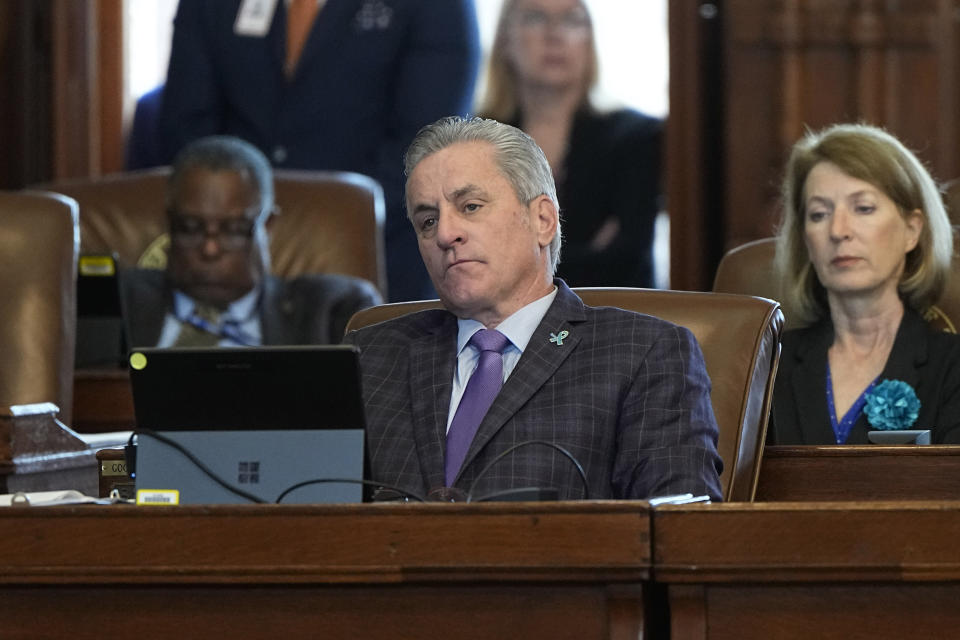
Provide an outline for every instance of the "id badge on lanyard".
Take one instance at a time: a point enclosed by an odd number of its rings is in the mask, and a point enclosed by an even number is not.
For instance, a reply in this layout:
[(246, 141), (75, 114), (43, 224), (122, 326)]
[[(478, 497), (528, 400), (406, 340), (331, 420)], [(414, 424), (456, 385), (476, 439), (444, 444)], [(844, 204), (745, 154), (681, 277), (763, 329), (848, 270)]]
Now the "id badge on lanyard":
[(234, 26), (234, 33), (239, 36), (258, 37), (263, 37), (267, 34), (275, 12), (277, 0), (243, 0), (238, 11)]

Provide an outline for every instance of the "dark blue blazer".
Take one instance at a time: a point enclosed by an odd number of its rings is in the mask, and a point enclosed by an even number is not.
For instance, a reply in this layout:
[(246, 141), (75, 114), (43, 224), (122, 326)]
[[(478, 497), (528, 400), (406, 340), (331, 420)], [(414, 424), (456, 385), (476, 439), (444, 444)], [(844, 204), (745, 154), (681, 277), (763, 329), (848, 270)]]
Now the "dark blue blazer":
[[(404, 213), (402, 163), (404, 151), (420, 127), (441, 117), (469, 112), (479, 57), (476, 17), (472, 0), (328, 0), (318, 14), (292, 79), (284, 74), (286, 19), (285, 2), (279, 0), (267, 34), (262, 37), (237, 35), (233, 30), (241, 0), (181, 0), (176, 17), (169, 70), (160, 117), (161, 138), (167, 162), (188, 141), (210, 134), (233, 134), (258, 146), (277, 167), (318, 170), (351, 170), (372, 176), (383, 185), (387, 204), (386, 238), (391, 297), (416, 274), (425, 281), (426, 275), (416, 249), (415, 237)], [(398, 262), (393, 254), (399, 250), (404, 258)]]
[(145, 169), (166, 164), (161, 150), (161, 139), (159, 134), (158, 123), (163, 94), (163, 84), (140, 96), (137, 102), (133, 120), (128, 137), (125, 153), (125, 170)]

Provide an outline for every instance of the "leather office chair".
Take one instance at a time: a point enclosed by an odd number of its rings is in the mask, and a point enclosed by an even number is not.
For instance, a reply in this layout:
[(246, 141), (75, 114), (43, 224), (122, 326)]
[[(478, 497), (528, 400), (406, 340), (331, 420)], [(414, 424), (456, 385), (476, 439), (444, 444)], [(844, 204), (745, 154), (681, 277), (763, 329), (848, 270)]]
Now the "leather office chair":
[(76, 202), (58, 194), (35, 192), (0, 192), (0, 253), (3, 257), (3, 268), (0, 272), (0, 291), (4, 292), (0, 310), (0, 493), (75, 488), (88, 493), (95, 488), (96, 456), (81, 439), (64, 424), (70, 422), (76, 317), (75, 286), (79, 240)]
[[(364, 278), (374, 283), (385, 295), (386, 279), (383, 249), (384, 200), (381, 186), (373, 179), (356, 173), (277, 170), (274, 174), (276, 200), (280, 213), (272, 228), (271, 253), (273, 274), (288, 278), (308, 273), (340, 273)], [(153, 169), (120, 173), (98, 178), (80, 179), (46, 184), (42, 188), (70, 196), (79, 202), (81, 253), (116, 253), (121, 266), (164, 268), (169, 241), (165, 212), (165, 189), (170, 170), (167, 166)]]
[[(701, 346), (712, 383), (711, 399), (719, 428), (718, 450), (724, 462), (724, 470), (721, 477), (724, 499), (728, 501), (751, 501), (754, 496), (771, 403), (774, 379), (779, 359), (783, 317), (776, 302), (756, 297), (710, 293), (621, 288), (580, 288), (575, 290), (587, 305), (612, 306), (653, 315), (686, 327), (693, 332)], [(354, 315), (347, 327), (349, 331), (416, 311), (440, 306), (439, 300), (431, 300), (380, 305), (363, 310)]]
[[(775, 238), (765, 238), (750, 242), (735, 248), (726, 253), (718, 266), (713, 286), (713, 292), (733, 293), (759, 296), (781, 301), (785, 318), (785, 329), (802, 328), (788, 302), (784, 300), (779, 280), (773, 273)], [(936, 328), (953, 333), (960, 327), (960, 259), (955, 257), (951, 277), (948, 281), (946, 289), (937, 304), (926, 310), (924, 316), (930, 324)]]
[(47, 402), (55, 403), (59, 407), (62, 420), (69, 424), (71, 415), (76, 312), (75, 289), (78, 248), (77, 203), (58, 194), (35, 192), (0, 192), (0, 253), (3, 257), (3, 268), (0, 272), (0, 289), (4, 292), (0, 307), (0, 407)]

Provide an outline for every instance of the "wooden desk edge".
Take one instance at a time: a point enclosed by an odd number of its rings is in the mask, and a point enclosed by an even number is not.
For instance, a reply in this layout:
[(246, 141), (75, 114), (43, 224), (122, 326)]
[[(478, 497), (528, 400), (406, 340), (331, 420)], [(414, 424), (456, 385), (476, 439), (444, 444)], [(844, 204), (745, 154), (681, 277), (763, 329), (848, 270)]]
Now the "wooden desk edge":
[(102, 506), (0, 509), (0, 534), (6, 542), (0, 550), (0, 583), (237, 583), (394, 583), (540, 581), (636, 583), (650, 578), (650, 519), (645, 503), (570, 503), (459, 504), (314, 506), (280, 505), (169, 507)]

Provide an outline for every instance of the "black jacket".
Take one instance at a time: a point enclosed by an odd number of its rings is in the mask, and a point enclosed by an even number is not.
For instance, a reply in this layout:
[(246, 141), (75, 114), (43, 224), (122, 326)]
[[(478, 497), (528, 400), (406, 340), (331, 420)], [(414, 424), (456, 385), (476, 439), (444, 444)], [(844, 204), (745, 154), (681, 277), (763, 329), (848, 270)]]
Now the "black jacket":
[[(917, 312), (906, 309), (891, 352), (880, 379), (900, 380), (912, 385), (921, 403), (918, 419), (911, 429), (931, 429), (933, 444), (960, 443), (960, 335), (932, 330)], [(768, 443), (785, 445), (819, 445), (836, 443), (828, 412), (825, 387), (826, 381), (827, 352), (833, 340), (833, 325), (827, 318), (810, 327), (786, 332), (783, 337), (781, 358), (775, 386), (774, 402)], [(862, 413), (851, 430), (846, 444), (868, 444), (867, 433), (871, 428)]]

